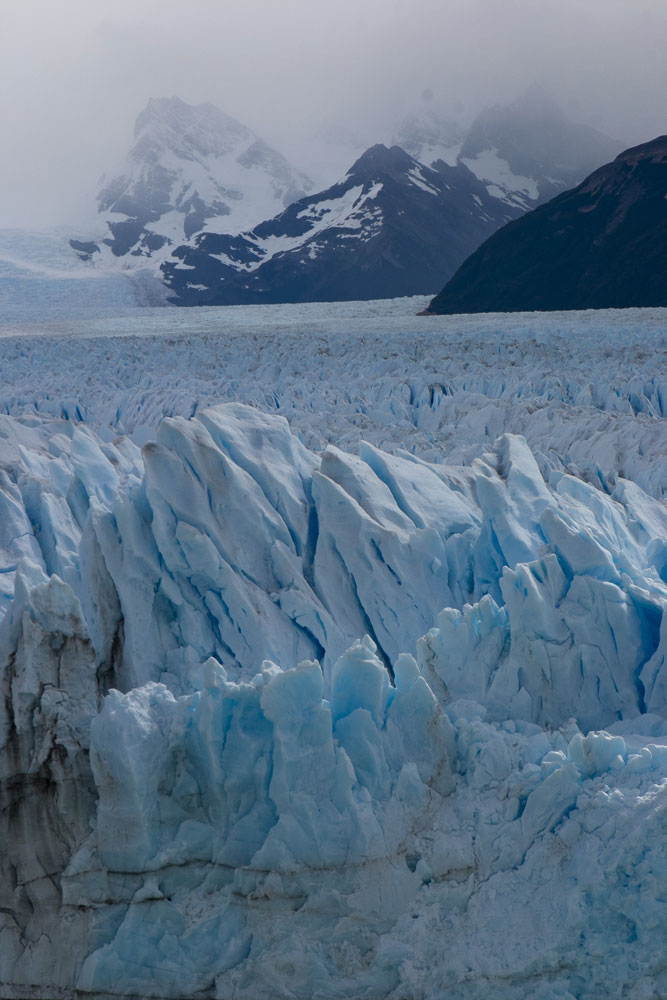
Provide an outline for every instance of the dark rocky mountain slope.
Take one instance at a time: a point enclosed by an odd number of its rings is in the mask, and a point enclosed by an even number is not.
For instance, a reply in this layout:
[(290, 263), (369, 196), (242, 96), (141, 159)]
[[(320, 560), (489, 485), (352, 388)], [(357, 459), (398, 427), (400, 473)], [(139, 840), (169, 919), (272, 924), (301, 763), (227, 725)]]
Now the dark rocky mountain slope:
[(431, 303), (429, 312), (442, 313), (667, 306), (667, 135), (623, 152), (615, 160), (592, 173), (582, 184), (512, 222), (488, 239), (462, 266)]
[(441, 282), (443, 274), (451, 274), (484, 239), (520, 211), (489, 196), (485, 186), (463, 167), (451, 167), (441, 161), (432, 169), (423, 165), (397, 146), (375, 145), (364, 153), (341, 181), (321, 193), (300, 199), (277, 216), (238, 236), (205, 232), (175, 250), (173, 256), (162, 265), (163, 276), (177, 304), (229, 304), (368, 299), (428, 293)]

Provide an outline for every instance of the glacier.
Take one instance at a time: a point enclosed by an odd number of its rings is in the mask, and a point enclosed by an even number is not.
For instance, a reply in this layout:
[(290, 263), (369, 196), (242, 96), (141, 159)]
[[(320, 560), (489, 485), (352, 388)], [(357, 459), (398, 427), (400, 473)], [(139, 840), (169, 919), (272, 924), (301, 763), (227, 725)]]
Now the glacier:
[(77, 330), (5, 331), (0, 438), (0, 687), (0, 994), (10, 998), (408, 998), (596, 1000), (603, 994), (646, 1000), (667, 994), (663, 901), (667, 892), (667, 574), (665, 313), (658, 310), (545, 317), (412, 319), (408, 307), (341, 305), (333, 318), (313, 308), (179, 311), (149, 310), (115, 320), (92, 316)]

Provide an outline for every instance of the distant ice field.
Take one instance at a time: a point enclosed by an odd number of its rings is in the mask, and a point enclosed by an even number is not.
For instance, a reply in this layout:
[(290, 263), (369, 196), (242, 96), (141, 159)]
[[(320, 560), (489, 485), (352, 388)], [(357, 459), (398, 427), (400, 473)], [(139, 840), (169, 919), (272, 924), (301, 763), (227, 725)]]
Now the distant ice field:
[(79, 309), (77, 318), (5, 325), (0, 358), (0, 792), (0, 997), (124, 996), (164, 998), (446, 1000), (662, 1000), (667, 994), (663, 907), (667, 892), (667, 311), (436, 318), (416, 316), (426, 299), (389, 302), (226, 309)]
[(150, 439), (163, 416), (191, 416), (204, 406), (234, 400), (282, 414), (307, 447), (320, 452), (329, 442), (354, 452), (362, 438), (390, 452), (405, 450), (432, 462), (467, 464), (504, 432), (524, 434), (543, 468), (554, 465), (609, 488), (619, 476), (633, 479), (653, 496), (664, 496), (667, 486), (665, 415), (667, 411), (667, 309), (433, 317), (419, 316), (427, 297), (362, 302), (181, 309), (120, 306), (111, 313), (108, 301), (80, 306), (67, 316), (57, 313), (47, 322), (34, 316), (0, 323), (0, 411), (11, 415), (69, 417), (84, 421), (102, 434), (129, 434), (138, 444)]

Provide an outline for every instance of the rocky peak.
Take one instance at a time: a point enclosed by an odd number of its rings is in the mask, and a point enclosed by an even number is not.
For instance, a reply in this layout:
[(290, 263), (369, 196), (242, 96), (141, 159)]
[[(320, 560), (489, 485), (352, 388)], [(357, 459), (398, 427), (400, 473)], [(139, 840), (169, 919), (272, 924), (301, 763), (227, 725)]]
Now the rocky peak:
[(347, 177), (356, 181), (379, 180), (388, 175), (393, 176), (404, 175), (409, 171), (416, 168), (424, 169), (422, 165), (397, 145), (389, 147), (381, 143), (372, 146), (358, 158), (348, 172)]
[(177, 97), (150, 99), (146, 107), (137, 118), (134, 131), (135, 142), (129, 155), (137, 159), (153, 158), (168, 151), (183, 159), (192, 159), (209, 156), (227, 156), (238, 147), (251, 145), (258, 137), (248, 128), (210, 103), (193, 106), (186, 103)]

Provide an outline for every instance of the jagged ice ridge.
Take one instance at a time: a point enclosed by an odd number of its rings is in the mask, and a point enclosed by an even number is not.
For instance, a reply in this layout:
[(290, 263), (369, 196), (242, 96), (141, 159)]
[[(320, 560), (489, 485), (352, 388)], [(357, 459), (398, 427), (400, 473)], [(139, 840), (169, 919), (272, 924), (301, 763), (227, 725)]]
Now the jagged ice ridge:
[[(549, 408), (540, 379), (513, 382), (509, 413), (527, 399), (548, 449), (538, 455), (522, 435), (479, 433), (467, 441), (465, 459), (452, 460), (461, 410), (429, 442), (418, 418), (405, 440), (415, 452), (378, 446), (403, 389), (386, 390), (387, 410), (371, 405), (363, 428), (373, 440), (359, 443), (339, 395), (311, 430), (316, 449), (301, 441), (314, 410), (299, 398), (311, 370), (296, 352), (284, 390), (290, 424), (260, 397), (159, 418), (142, 450), (126, 432), (138, 421), (131, 392), (108, 420), (110, 396), (95, 400), (94, 386), (66, 402), (13, 399), (1, 423), (2, 685), (0, 720), (3, 866), (0, 887), (0, 979), (3, 995), (265, 998), (284, 996), (594, 999), (604, 994), (657, 999), (667, 988), (661, 901), (667, 889), (664, 784), (667, 771), (667, 518), (660, 470), (665, 448), (659, 356), (661, 317), (655, 312), (640, 337), (654, 345), (653, 380), (613, 368), (626, 349), (613, 338), (584, 405), (585, 385)], [(87, 339), (86, 370), (106, 351), (111, 374), (128, 348), (167, 369), (175, 357), (156, 339)], [(541, 319), (497, 331), (501, 350), (535, 370), (549, 354)], [(429, 422), (457, 391), (470, 409), (474, 393), (453, 380), (480, 377), (481, 354), (458, 349), (474, 370), (447, 373), (453, 394), (426, 389), (421, 407)], [(636, 476), (625, 478), (607, 452), (620, 418), (643, 443)], [(383, 376), (374, 333), (364, 331), (354, 361), (361, 380), (367, 364)], [(559, 454), (571, 423), (588, 436), (586, 463)], [(50, 341), (22, 339), (5, 345), (27, 364)], [(161, 410), (185, 408), (199, 376), (175, 402), (163, 382)], [(323, 441), (329, 412), (337, 414), (344, 445)], [(586, 346), (569, 339), (573, 365), (586, 368)], [(392, 365), (405, 365), (418, 340), (408, 338)], [(257, 392), (264, 391), (262, 348), (256, 343)], [(344, 351), (329, 337), (340, 380)], [(458, 331), (469, 348), (480, 324)], [(288, 355), (294, 332), (273, 340)], [(234, 337), (225, 342), (232, 382)], [(199, 345), (210, 364), (212, 334)]]

